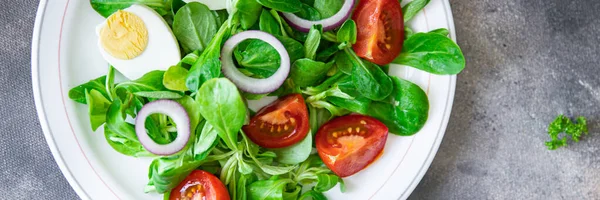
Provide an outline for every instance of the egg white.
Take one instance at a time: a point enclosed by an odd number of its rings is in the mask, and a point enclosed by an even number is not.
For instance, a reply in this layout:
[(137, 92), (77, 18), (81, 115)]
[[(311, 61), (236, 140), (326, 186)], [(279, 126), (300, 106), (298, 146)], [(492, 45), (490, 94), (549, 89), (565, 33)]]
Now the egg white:
[[(154, 10), (144, 5), (137, 5), (137, 4), (123, 10), (129, 12), (130, 12), (141, 18), (147, 28), (148, 36), (148, 43), (144, 51), (138, 56), (129, 60), (125, 60), (114, 57), (103, 49), (100, 39), (98, 39), (98, 44), (101, 53), (105, 60), (128, 79), (134, 80), (139, 78), (150, 71), (159, 70), (167, 70), (170, 66), (175, 65), (180, 61), (181, 55), (179, 45), (176, 38), (166, 21)], [(106, 20), (96, 28), (97, 35), (106, 24)]]

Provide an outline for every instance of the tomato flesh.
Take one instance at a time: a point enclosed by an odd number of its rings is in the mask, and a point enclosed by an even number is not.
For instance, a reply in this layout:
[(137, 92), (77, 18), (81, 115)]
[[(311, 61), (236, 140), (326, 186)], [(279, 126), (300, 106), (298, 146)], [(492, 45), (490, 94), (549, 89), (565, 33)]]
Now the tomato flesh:
[(255, 116), (251, 118), (249, 124), (244, 126), (243, 130), (250, 140), (262, 147), (269, 148), (281, 148), (290, 146), (297, 143), (306, 137), (309, 131), (308, 116), (308, 111), (302, 95), (298, 94), (291, 94), (281, 98), (259, 110)]
[(341, 177), (345, 177), (350, 176), (362, 170), (376, 160), (383, 151), (388, 134), (388, 128), (382, 123), (371, 117), (360, 115), (348, 115), (336, 118), (324, 124), (319, 130), (316, 135), (316, 147), (319, 155), (325, 164), (336, 174)]
[(230, 198), (228, 191), (225, 186), (217, 177), (212, 174), (202, 170), (194, 170), (191, 174), (186, 177), (179, 185), (172, 190), (168, 200), (229, 200)]
[(391, 63), (400, 53), (402, 49), (404, 38), (404, 23), (401, 5), (398, 0), (361, 0), (353, 14), (352, 19), (356, 22), (357, 26), (362, 28), (357, 29), (357, 42), (353, 45), (353, 49), (358, 56), (379, 65), (385, 65)]

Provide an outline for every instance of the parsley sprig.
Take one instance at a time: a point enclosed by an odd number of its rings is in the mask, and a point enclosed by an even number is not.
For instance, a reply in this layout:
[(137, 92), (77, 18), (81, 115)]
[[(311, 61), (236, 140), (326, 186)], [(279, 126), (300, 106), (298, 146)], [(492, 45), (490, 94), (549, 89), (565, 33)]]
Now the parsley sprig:
[[(563, 146), (567, 146), (567, 140), (568, 136), (575, 142), (579, 142), (582, 135), (586, 134), (587, 136), (588, 132), (586, 118), (581, 116), (577, 118), (575, 123), (567, 117), (561, 114), (549, 125), (548, 129), (548, 133), (551, 137), (551, 141), (547, 141), (545, 144), (549, 150), (554, 150)], [(559, 137), (561, 133), (566, 133), (561, 137)]]

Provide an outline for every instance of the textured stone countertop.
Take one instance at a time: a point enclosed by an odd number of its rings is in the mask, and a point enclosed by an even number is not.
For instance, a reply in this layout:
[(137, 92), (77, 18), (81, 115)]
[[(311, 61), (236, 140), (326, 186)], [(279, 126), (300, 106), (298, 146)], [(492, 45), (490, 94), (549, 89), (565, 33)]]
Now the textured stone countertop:
[[(600, 0), (510, 0), (506, 1), (488, 0), (451, 0), (458, 39), (466, 57), (467, 67), (458, 77), (454, 106), (445, 137), (431, 167), (409, 199), (471, 199), (475, 200), (496, 199), (586, 199), (593, 200), (600, 198)], [(38, 0), (22, 0), (18, 1), (0, 0), (4, 6), (0, 8), (0, 45), (0, 107), (0, 133), (0, 187), (1, 199), (78, 199), (56, 165), (44, 138), (37, 118), (32, 95), (30, 58), (31, 38)], [(580, 142), (556, 151), (545, 150), (544, 141), (548, 139), (545, 127), (560, 113), (570, 116), (587, 116), (591, 134)]]

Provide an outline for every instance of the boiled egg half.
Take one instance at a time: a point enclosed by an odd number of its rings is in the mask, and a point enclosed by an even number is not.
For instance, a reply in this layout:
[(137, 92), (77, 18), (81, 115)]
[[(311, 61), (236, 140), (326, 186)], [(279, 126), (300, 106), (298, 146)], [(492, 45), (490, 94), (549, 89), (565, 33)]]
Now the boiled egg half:
[(126, 77), (132, 80), (137, 79), (141, 77), (148, 72), (156, 70), (167, 70), (170, 66), (175, 65), (180, 61), (181, 55), (179, 45), (172, 31), (166, 22), (156, 11), (144, 5), (133, 5), (128, 8), (116, 12), (111, 15), (101, 24), (97, 27), (98, 43), (101, 53), (105, 60)]

